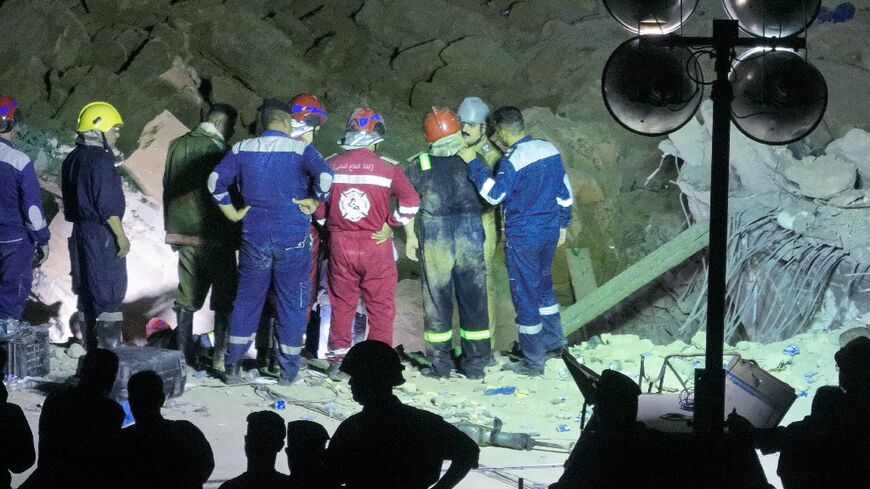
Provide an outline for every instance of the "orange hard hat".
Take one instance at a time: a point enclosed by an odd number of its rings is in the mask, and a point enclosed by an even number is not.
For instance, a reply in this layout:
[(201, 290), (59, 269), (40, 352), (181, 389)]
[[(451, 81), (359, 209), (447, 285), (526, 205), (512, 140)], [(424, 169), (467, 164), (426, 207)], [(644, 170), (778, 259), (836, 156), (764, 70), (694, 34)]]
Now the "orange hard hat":
[(426, 142), (433, 143), (447, 136), (453, 135), (461, 130), (461, 124), (455, 112), (448, 108), (442, 107), (433, 107), (431, 111), (425, 115), (423, 126)]

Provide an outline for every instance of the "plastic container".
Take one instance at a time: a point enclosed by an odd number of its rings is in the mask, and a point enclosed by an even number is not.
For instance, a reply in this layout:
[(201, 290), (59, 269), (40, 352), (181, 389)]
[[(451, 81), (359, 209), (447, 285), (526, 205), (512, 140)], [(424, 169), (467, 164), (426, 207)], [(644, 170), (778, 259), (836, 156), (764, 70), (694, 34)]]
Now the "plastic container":
[(50, 370), (50, 354), (48, 336), (48, 331), (41, 328), (29, 327), (23, 327), (19, 332), (0, 341), (0, 347), (7, 349), (8, 357), (8, 362), (4, 369), (6, 380), (13, 379), (22, 379), (26, 377), (41, 377), (47, 375)]

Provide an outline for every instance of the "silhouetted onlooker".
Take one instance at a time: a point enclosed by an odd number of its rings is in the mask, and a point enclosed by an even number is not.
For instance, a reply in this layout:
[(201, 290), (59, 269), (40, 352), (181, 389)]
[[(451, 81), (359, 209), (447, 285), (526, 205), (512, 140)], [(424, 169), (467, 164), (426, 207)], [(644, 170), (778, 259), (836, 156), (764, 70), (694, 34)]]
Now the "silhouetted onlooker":
[(21, 473), (32, 466), (36, 458), (32, 433), (23, 412), (19, 406), (7, 402), (8, 393), (2, 380), (7, 359), (7, 353), (5, 349), (0, 348), (0, 489), (10, 489), (11, 479), (10, 472)]
[(323, 488), (326, 484), (324, 464), (326, 446), (329, 436), (325, 428), (316, 422), (303, 420), (288, 422), (287, 429), (287, 444), (286, 451), (289, 467), (291, 471), (289, 489)]
[[(479, 449), (473, 440), (435, 414), (402, 404), (392, 393), (392, 388), (406, 382), (401, 373), (403, 368), (396, 352), (386, 343), (367, 339), (352, 347), (341, 364), (341, 370), (350, 376), (349, 383), (354, 400), (363, 406), (362, 411), (342, 422), (333, 436), (326, 453), (326, 471), (335, 487), (342, 484), (354, 489), (396, 488), (409, 489), (447, 489), (456, 486), (478, 462)], [(451, 460), (450, 468), (442, 477), (440, 471), (445, 460)]]
[(92, 489), (117, 487), (117, 444), (125, 414), (120, 405), (107, 397), (113, 387), (118, 370), (118, 357), (109, 350), (95, 349), (85, 356), (79, 375), (79, 385), (52, 393), (45, 400), (39, 423), (39, 454), (37, 468), (22, 488), (83, 488)]
[(596, 392), (597, 399), (594, 415), (580, 437), (566, 464), (565, 472), (556, 483), (549, 485), (550, 489), (599, 488), (625, 488), (644, 487), (648, 485), (647, 474), (642, 465), (649, 455), (643, 452), (648, 444), (646, 427), (637, 421), (639, 388), (629, 377), (609, 369), (602, 373)]
[(214, 460), (211, 447), (201, 431), (191, 422), (183, 420), (166, 420), (160, 412), (165, 400), (163, 381), (154, 371), (143, 371), (135, 374), (129, 379), (128, 388), (130, 407), (136, 423), (121, 432), (121, 464), (126, 488), (133, 489), (159, 488), (170, 489), (201, 489), (214, 469)]
[(284, 446), (285, 430), (284, 420), (276, 413), (269, 411), (258, 411), (248, 415), (247, 419), (248, 425), (245, 440), (245, 450), (247, 458), (247, 471), (239, 476), (222, 484), (219, 489), (264, 489), (287, 488), (289, 481), (289, 476), (278, 472), (275, 468), (277, 455)]
[(796, 489), (824, 487), (843, 489), (870, 488), (870, 419), (870, 338), (861, 336), (852, 340), (836, 353), (835, 360), (839, 369), (839, 387), (826, 386), (819, 389), (814, 399), (811, 413), (801, 421), (795, 422), (787, 426), (770, 429), (755, 429), (745, 419), (735, 416), (729, 417), (729, 429), (749, 435), (764, 453), (781, 452), (778, 471), (785, 489)]

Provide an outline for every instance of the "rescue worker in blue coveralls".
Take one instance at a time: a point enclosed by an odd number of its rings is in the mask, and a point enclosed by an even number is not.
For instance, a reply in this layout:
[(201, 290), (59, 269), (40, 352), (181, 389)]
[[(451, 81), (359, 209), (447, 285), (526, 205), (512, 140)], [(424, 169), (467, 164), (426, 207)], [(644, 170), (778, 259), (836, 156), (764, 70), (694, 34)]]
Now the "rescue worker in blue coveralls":
[(549, 142), (531, 137), (526, 132), (521, 110), (508, 106), (497, 109), (492, 115), (494, 130), (493, 141), (506, 151), (497, 168), (497, 172), (493, 177), (484, 161), (472, 148), (463, 148), (458, 155), (468, 163), (468, 176), (474, 183), (482, 197), (492, 205), (502, 204), (506, 239), (506, 261), (523, 359), (518, 363), (505, 365), (502, 369), (529, 376), (542, 375), (547, 358), (561, 351), (566, 343), (561, 324), (558, 305), (552, 281), (552, 262), (557, 247), (564, 243), (571, 218), (573, 200), (571, 187), (558, 150)]
[[(267, 99), (261, 108), (261, 121), (264, 131), (259, 137), (244, 140), (236, 144), (209, 176), (208, 187), (223, 213), (230, 221), (242, 223), (242, 241), (240, 250), (238, 291), (231, 318), (229, 345), (226, 357), (225, 383), (241, 383), (241, 359), (255, 338), (259, 321), (269, 287), (275, 286), (277, 318), (276, 331), (278, 339), (276, 354), (280, 368), (279, 385), (291, 384), (300, 369), (303, 336), (307, 325), (307, 308), (309, 304), (309, 276), (311, 265), (310, 215), (317, 208), (317, 201), (328, 198), (332, 183), (332, 170), (315, 148), (303, 140), (292, 138), (292, 104), (278, 99)], [(233, 184), (238, 184), (245, 207), (238, 209), (231, 203), (227, 188)], [(309, 189), (313, 190), (314, 198), (309, 197)]]
[(455, 154), (465, 145), (458, 116), (451, 109), (436, 107), (425, 116), (423, 127), (430, 150), (419, 154), (408, 168), (408, 178), (421, 197), (419, 215), (406, 226), (406, 255), (416, 261), (419, 241), (424, 311), (424, 335), (427, 356), (433, 367), (432, 376), (448, 377), (453, 369), (453, 315), (454, 295), (458, 304), (461, 353), (459, 360), (459, 371), (471, 380), (483, 378), (485, 368), (491, 357), (491, 335), (489, 326), (484, 249), (484, 231), (481, 213), (486, 206), (468, 177), (464, 161)]
[[(9, 326), (20, 319), (32, 282), (32, 266), (41, 264), (48, 256), (48, 243), (50, 235), (42, 205), (40, 189), (33, 164), (28, 156), (14, 148), (12, 143), (15, 133), (17, 103), (9, 96), (0, 96), (0, 324), (0, 336), (12, 332)], [(39, 252), (34, 260), (35, 244), (39, 246)]]
[(123, 156), (116, 148), (123, 120), (115, 107), (105, 102), (93, 102), (83, 108), (78, 117), (76, 147), (62, 163), (62, 194), (65, 220), (74, 223), (69, 243), (73, 292), (78, 295), (78, 307), (85, 317), (85, 345), (88, 352), (98, 348), (112, 349), (121, 345), (121, 328), (123, 321), (122, 305), (127, 286), (126, 256), (131, 245), (121, 224), (125, 211), (125, 202), (121, 177), (117, 167), (123, 162)]

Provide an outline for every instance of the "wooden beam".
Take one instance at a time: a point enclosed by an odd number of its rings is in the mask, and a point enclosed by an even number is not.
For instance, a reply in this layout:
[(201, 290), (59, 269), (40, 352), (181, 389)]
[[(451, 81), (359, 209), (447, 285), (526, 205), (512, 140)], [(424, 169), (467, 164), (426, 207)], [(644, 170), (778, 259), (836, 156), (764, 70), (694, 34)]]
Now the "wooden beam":
[(614, 307), (651, 282), (707, 247), (709, 240), (709, 224), (706, 220), (697, 223), (686, 230), (612, 279), (562, 311), (561, 315), (565, 336), (572, 334)]
[(584, 248), (571, 248), (567, 250), (566, 255), (569, 273), (576, 302), (581, 300), (581, 299), (597, 289), (597, 283), (593, 272), (591, 256), (588, 249)]

